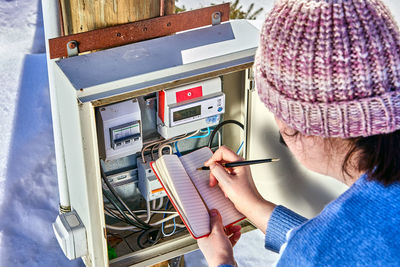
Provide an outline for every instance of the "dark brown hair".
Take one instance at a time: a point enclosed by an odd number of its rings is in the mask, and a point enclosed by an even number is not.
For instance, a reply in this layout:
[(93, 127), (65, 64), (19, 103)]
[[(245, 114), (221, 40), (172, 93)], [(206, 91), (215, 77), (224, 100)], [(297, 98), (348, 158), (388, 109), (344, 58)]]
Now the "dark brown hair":
[(385, 185), (389, 185), (397, 181), (400, 181), (400, 130), (392, 133), (372, 136), (368, 137), (361, 137), (348, 139), (350, 142), (350, 148), (345, 157), (342, 169), (346, 174), (349, 174), (348, 170), (352, 156), (357, 153), (357, 157), (358, 166), (354, 166), (368, 175), (369, 180), (381, 181)]
[[(344, 159), (342, 166), (342, 171), (350, 176), (349, 167), (356, 168), (359, 172), (363, 172), (367, 174), (369, 180), (379, 181), (380, 182), (387, 186), (395, 182), (400, 182), (400, 130), (391, 133), (366, 137), (361, 137), (345, 139), (349, 141), (349, 149)], [(287, 136), (296, 138), (303, 135), (296, 130), (292, 133), (282, 133)], [(286, 146), (286, 145), (280, 133), (280, 142)], [(334, 141), (328, 138), (327, 140), (333, 147)]]

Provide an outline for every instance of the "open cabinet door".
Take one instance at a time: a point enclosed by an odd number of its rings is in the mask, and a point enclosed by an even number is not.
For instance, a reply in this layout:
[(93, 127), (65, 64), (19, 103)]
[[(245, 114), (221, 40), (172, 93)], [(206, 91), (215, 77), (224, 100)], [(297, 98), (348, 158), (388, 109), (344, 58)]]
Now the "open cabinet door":
[(310, 171), (301, 166), (292, 155), (287, 147), (279, 143), (279, 133), (274, 119), (274, 115), (268, 110), (260, 100), (258, 96), (257, 89), (247, 89), (248, 112), (247, 121), (246, 159), (280, 158), (279, 162), (268, 164), (251, 165), (252, 174), (258, 189), (264, 198), (276, 204), (283, 205), (295, 211), (308, 218), (312, 217), (321, 211), (327, 203), (334, 199), (348, 187), (333, 178), (324, 176)]

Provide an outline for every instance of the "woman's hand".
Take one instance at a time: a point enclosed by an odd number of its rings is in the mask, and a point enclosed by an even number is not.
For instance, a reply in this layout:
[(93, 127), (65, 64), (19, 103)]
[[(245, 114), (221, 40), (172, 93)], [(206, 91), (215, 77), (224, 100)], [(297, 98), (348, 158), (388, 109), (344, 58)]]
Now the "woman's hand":
[(212, 187), (218, 184), (225, 194), (233, 203), (238, 210), (240, 212), (245, 215), (247, 211), (257, 203), (262, 197), (259, 193), (254, 183), (252, 176), (251, 171), (249, 166), (243, 166), (226, 169), (219, 164), (224, 163), (244, 160), (244, 159), (225, 146), (221, 146), (204, 165), (210, 167), (210, 186)]
[(221, 146), (204, 165), (210, 167), (210, 186), (214, 186), (218, 184), (227, 197), (232, 201), (238, 211), (244, 215), (258, 227), (262, 231), (265, 233), (268, 220), (275, 206), (274, 204), (264, 200), (255, 185), (252, 176), (251, 171), (249, 166), (243, 166), (226, 169), (219, 164), (222, 163), (241, 161), (244, 159), (225, 146)]
[(197, 240), (199, 247), (206, 259), (208, 264), (212, 267), (224, 264), (228, 264), (235, 265), (235, 261), (233, 255), (233, 247), (237, 242), (241, 235), (241, 227), (238, 225), (234, 225), (229, 227), (225, 229), (222, 224), (222, 219), (218, 211), (214, 209), (210, 211), (210, 222), (211, 232), (209, 236)]

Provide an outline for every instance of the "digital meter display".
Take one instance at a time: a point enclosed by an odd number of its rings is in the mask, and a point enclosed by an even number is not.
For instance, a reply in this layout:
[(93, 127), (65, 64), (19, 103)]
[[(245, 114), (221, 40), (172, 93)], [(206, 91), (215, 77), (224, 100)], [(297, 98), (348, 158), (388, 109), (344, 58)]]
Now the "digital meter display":
[(189, 118), (201, 115), (201, 105), (200, 105), (189, 108), (181, 110), (174, 112), (173, 113), (173, 121), (175, 122)]

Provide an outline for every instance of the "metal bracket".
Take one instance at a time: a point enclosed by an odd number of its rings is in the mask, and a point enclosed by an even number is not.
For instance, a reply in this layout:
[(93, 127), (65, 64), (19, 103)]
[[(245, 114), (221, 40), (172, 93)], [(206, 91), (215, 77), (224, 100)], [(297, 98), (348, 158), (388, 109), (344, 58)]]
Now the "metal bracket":
[[(185, 12), (143, 20), (133, 22), (74, 34), (49, 39), (49, 53), (51, 59), (76, 55), (76, 54), (91, 51), (102, 50), (110, 48), (169, 35), (179, 32), (210, 25), (211, 23), (215, 25), (225, 21), (229, 21), (229, 16), (230, 6), (228, 2), (222, 4)], [(71, 41), (75, 41), (75, 44), (71, 55), (69, 53), (70, 48), (69, 45)], [(64, 48), (67, 44), (67, 50)], [(210, 22), (210, 15), (212, 19)]]
[(66, 46), (67, 47), (67, 51), (68, 57), (77, 56), (78, 54), (78, 42), (76, 41), (69, 41)]
[(213, 27), (215, 25), (219, 25), (221, 22), (221, 12), (216, 12), (212, 13), (212, 23)]
[(71, 212), (71, 206), (65, 206), (59, 205), (59, 210), (60, 214)]

